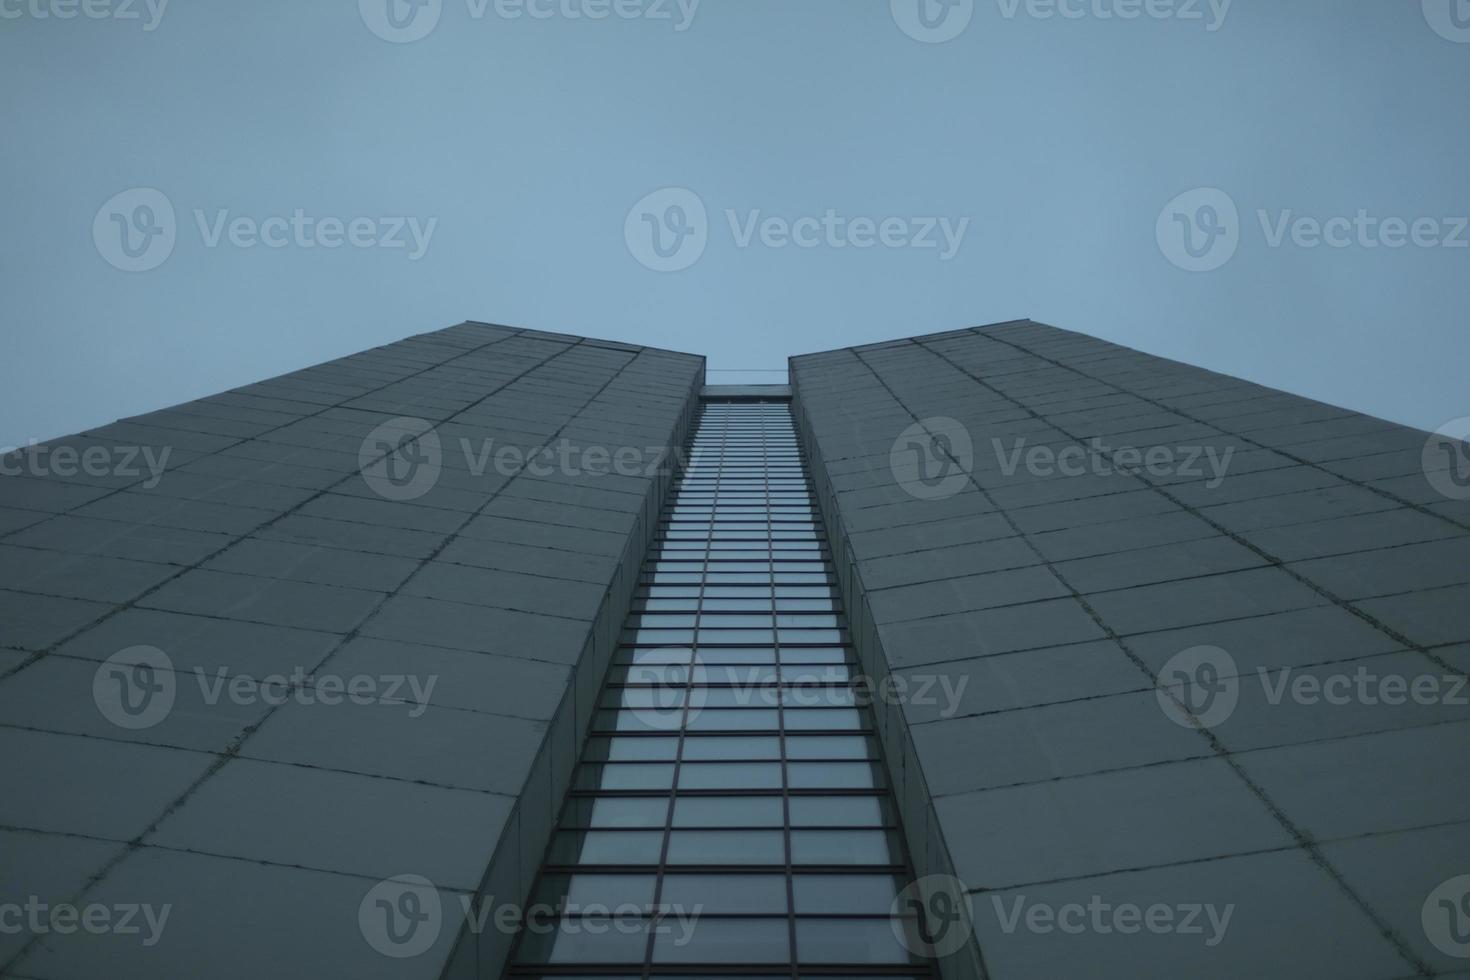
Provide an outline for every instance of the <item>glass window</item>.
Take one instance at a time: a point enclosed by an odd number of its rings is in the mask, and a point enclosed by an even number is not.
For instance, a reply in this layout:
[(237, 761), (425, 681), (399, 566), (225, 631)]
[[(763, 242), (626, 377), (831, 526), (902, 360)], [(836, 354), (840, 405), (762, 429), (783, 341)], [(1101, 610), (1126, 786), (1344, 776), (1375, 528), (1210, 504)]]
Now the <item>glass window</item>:
[(585, 790), (650, 790), (671, 788), (673, 782), (674, 766), (670, 764), (650, 763), (610, 763), (606, 764), (584, 764), (579, 768), (575, 788)]
[(605, 920), (595, 921), (591, 930), (582, 919), (560, 921), (554, 930), (529, 929), (522, 932), (522, 943), (517, 958), (523, 962), (544, 963), (603, 963), (618, 964), (643, 962), (647, 943), (648, 924), (646, 920), (621, 921), (615, 929)]
[(637, 906), (646, 912), (653, 902), (656, 877), (652, 875), (602, 874), (543, 875), (538, 885), (532, 904), (542, 906), (558, 914), (577, 914), (599, 910), (620, 911), (626, 906)]
[(771, 626), (772, 620), (770, 613), (713, 613), (703, 612), (699, 618), (699, 625), (703, 630), (728, 628), (737, 629), (752, 629), (767, 628)]
[(683, 757), (686, 763), (692, 761), (729, 760), (777, 760), (781, 758), (781, 744), (779, 738), (762, 736), (752, 737), (700, 737), (690, 736), (685, 739)]
[(783, 836), (781, 831), (675, 830), (669, 834), (668, 864), (695, 865), (741, 865), (748, 864), (783, 865), (785, 850)]
[(780, 644), (839, 644), (844, 642), (845, 638), (841, 630), (829, 629), (794, 629), (782, 628), (777, 631)]
[(774, 631), (768, 628), (753, 628), (749, 629), (700, 629), (699, 634), (700, 645), (723, 644), (759, 644), (770, 645), (774, 640)]
[(681, 797), (675, 803), (673, 827), (745, 827), (782, 826), (784, 821), (783, 802), (780, 796), (758, 797)]
[(782, 875), (715, 874), (711, 875), (687, 874), (669, 874), (664, 877), (659, 899), (660, 905), (688, 912), (698, 908), (703, 915), (786, 913), (788, 907), (786, 877)]
[(802, 963), (838, 963), (899, 964), (911, 962), (911, 957), (899, 942), (891, 923), (886, 919), (802, 919), (797, 922), (797, 950)]
[(612, 711), (600, 710), (594, 713), (593, 729), (602, 732), (665, 732), (679, 729), (684, 713), (683, 709), (659, 710), (650, 708), (624, 711)]
[[(740, 682), (750, 677), (762, 677), (775, 680), (775, 672), (758, 673), (744, 673), (729, 675), (712, 668), (727, 665), (775, 665), (776, 653), (773, 647), (702, 647), (698, 653), (698, 665), (694, 676), (695, 682), (708, 683), (720, 683), (723, 676), (734, 676)], [(701, 672), (699, 667), (708, 668)]]
[(678, 749), (678, 739), (674, 737), (645, 738), (594, 736), (588, 740), (585, 758), (588, 762), (606, 761), (674, 760)]
[(864, 915), (887, 916), (892, 915), (900, 888), (899, 879), (892, 875), (799, 875), (793, 877), (793, 892), (797, 914)]
[(787, 757), (791, 759), (812, 760), (818, 759), (851, 760), (877, 758), (877, 745), (869, 736), (823, 736), (807, 735), (791, 737), (787, 741)]
[[(706, 967), (736, 963), (768, 966), (767, 976), (810, 976), (825, 966), (829, 980), (852, 980), (859, 964), (877, 964), (889, 980), (914, 980), (891, 924), (894, 898), (907, 880), (896, 806), (886, 786), (870, 709), (851, 678), (856, 669), (828, 550), (788, 406), (776, 402), (707, 403), (636, 586), (632, 609), (596, 704), (589, 738), (535, 889), (551, 929), (529, 931), (517, 942), (517, 963), (559, 963), (558, 980), (610, 980), (654, 974), (668, 980), (699, 980)], [(791, 965), (793, 932), (801, 959), (810, 969)]]
[[(786, 687), (783, 692), (785, 706), (793, 708), (836, 709), (853, 707), (856, 703), (854, 692), (851, 688), (844, 686), (836, 686), (806, 681)], [(862, 725), (864, 718), (860, 712), (852, 711), (850, 715), (853, 728)], [(832, 713), (829, 712), (827, 724), (821, 727), (850, 727), (844, 723), (833, 725), (831, 721)]]
[(778, 730), (778, 711), (771, 709), (721, 709), (717, 708), (691, 712), (688, 717), (688, 730), (693, 731), (703, 731)]
[(827, 865), (887, 865), (899, 863), (898, 851), (892, 847), (888, 833), (880, 830), (793, 830), (791, 834), (793, 863)]
[(655, 630), (651, 629), (631, 630), (624, 629), (620, 642), (650, 646), (672, 646), (682, 644), (691, 644), (694, 640), (694, 630)]
[(793, 663), (783, 658), (783, 665), (780, 673), (783, 681), (789, 683), (846, 683), (851, 679), (850, 668), (844, 664), (804, 663)]
[(675, 927), (655, 938), (653, 959), (655, 963), (784, 963), (790, 960), (788, 923), (786, 919), (729, 919), (703, 918), (689, 928)]
[(681, 789), (781, 789), (781, 766), (774, 763), (685, 763), (680, 766), (679, 783)]
[(879, 827), (892, 822), (890, 809), (882, 805), (887, 798), (875, 796), (842, 796), (832, 797), (810, 796), (794, 796), (789, 800), (792, 826), (830, 826)]
[(791, 647), (782, 649), (780, 659), (783, 664), (836, 664), (847, 665), (846, 651), (842, 648), (810, 647)]
[(569, 801), (562, 817), (562, 827), (605, 828), (663, 828), (668, 815), (668, 801), (663, 798), (623, 797), (574, 797)]
[[(781, 690), (771, 686), (751, 686), (760, 682), (737, 681), (738, 687), (694, 688), (692, 695), (691, 714), (709, 708), (749, 708), (774, 707), (779, 703)], [(733, 668), (737, 671), (748, 671), (752, 668)]]
[[(776, 683), (779, 677), (775, 666), (749, 662), (721, 665), (706, 664), (696, 669), (695, 678), (698, 683), (738, 685), (744, 687)], [(739, 651), (709, 650), (702, 653), (711, 659), (730, 660), (740, 659), (729, 655)]]
[(554, 836), (550, 851), (550, 863), (568, 865), (581, 864), (619, 865), (636, 864), (657, 865), (664, 833), (655, 831), (634, 831), (592, 830), (588, 831), (558, 831)]
[(856, 730), (862, 728), (862, 716), (856, 709), (788, 708), (785, 712), (786, 729), (797, 730)]
[(817, 789), (871, 789), (885, 786), (880, 768), (874, 764), (862, 763), (803, 763), (793, 763), (788, 766), (790, 785), (794, 788)]

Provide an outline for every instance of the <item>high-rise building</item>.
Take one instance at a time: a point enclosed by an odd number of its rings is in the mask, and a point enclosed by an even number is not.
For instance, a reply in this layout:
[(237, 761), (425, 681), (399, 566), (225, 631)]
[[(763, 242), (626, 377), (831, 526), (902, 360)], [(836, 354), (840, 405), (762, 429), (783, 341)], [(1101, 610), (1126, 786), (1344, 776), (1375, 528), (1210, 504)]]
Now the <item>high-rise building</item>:
[(1470, 973), (1470, 449), (1455, 424), (1432, 435), (1026, 320), (797, 357), (787, 386), (706, 386), (700, 356), (471, 322), (4, 456), (0, 503), (0, 976), (52, 980), (99, 977), (929, 977), (1359, 977), (1371, 980)]

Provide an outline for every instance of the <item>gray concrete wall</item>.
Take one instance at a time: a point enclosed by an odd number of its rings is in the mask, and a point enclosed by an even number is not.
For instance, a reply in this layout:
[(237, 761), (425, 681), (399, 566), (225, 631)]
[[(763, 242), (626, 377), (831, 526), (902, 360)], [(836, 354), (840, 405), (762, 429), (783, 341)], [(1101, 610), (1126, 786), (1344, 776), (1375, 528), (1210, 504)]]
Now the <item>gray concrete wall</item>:
[[(869, 672), (910, 686), (877, 711), (919, 874), (957, 875), (969, 893), (974, 937), (944, 963), (945, 977), (1397, 977), (1470, 974), (1470, 877), (1470, 721), (1463, 686), (1470, 644), (1470, 490), (1447, 478), (1448, 453), (1424, 433), (1026, 320), (793, 359), (797, 422), (807, 445), (861, 659)], [(948, 683), (958, 698), (920, 696), (923, 685)], [(1120, 474), (1111, 450), (1140, 448)], [(1108, 453), (1082, 453), (1094, 438)]]
[[(670, 477), (661, 449), (683, 445), (704, 376), (702, 357), (470, 322), (7, 456), (0, 502), (0, 903), (170, 909), (158, 942), (111, 928), (98, 934), (42, 926), (0, 933), (0, 975), (22, 977), (495, 977), (511, 936), (467, 927), (461, 901), (521, 902), (538, 866)], [(520, 469), (503, 447), (558, 446), (569, 451)], [(393, 941), (382, 903), (422, 917)], [(433, 432), (395, 458), (383, 458), (405, 433)], [(169, 455), (156, 480), (136, 448)], [(331, 684), (360, 684), (350, 698)]]

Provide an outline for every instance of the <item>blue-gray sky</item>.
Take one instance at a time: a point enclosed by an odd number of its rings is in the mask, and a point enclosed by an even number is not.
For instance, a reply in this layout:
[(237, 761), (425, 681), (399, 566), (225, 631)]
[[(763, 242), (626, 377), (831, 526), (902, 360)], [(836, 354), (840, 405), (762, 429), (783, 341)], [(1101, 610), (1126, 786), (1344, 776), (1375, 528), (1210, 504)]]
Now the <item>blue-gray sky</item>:
[[(0, 0), (0, 179), (9, 190), (0, 242), (0, 299), (10, 371), (0, 393), (0, 446), (61, 435), (470, 318), (620, 339), (708, 354), (712, 369), (783, 369), (787, 355), (1026, 316), (1426, 428), (1470, 412), (1462, 371), (1470, 358), (1470, 124), (1470, 0), (960, 0), (948, 11), (936, 0), (433, 0), (361, 0)], [(650, 249), (650, 220), (668, 237), (679, 216), (696, 233), (667, 261)], [(1339, 246), (1319, 243), (1303, 217), (1322, 222)], [(355, 243), (321, 247), (360, 218)], [(787, 242), (772, 216), (791, 223), (803, 246)], [(256, 229), (283, 246), (251, 244)]]

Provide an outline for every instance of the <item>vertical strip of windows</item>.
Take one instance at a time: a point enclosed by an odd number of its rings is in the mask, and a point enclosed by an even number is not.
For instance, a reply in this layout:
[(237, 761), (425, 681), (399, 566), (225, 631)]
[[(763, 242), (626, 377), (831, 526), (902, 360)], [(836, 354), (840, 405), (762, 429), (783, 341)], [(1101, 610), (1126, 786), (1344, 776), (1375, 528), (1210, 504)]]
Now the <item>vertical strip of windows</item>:
[(674, 486), (592, 722), (584, 752), (531, 898), (508, 973), (511, 977), (836, 976), (932, 977), (933, 965), (909, 953), (892, 910), (911, 872), (869, 708), (861, 703), (853, 656), (826, 546), (787, 402), (706, 402), (681, 476)]

